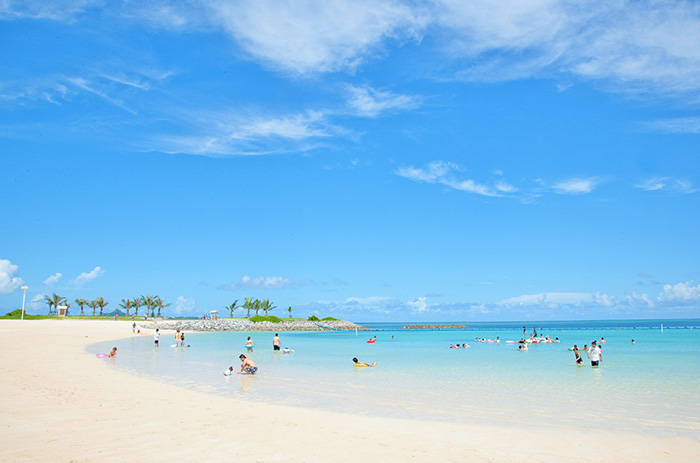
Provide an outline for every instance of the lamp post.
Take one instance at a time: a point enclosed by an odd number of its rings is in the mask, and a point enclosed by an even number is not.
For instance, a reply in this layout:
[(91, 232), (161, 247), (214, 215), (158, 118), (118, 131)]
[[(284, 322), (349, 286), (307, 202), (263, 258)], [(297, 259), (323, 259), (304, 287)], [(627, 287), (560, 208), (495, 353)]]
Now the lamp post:
[(25, 307), (26, 291), (28, 288), (29, 287), (25, 285), (20, 288), (23, 290), (23, 300), (22, 305), (21, 320), (23, 320), (24, 313)]

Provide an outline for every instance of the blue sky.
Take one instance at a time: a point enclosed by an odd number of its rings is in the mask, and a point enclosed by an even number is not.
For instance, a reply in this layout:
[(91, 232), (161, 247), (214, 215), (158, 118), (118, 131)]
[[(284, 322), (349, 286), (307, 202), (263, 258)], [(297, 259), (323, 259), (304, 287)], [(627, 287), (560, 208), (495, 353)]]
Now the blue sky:
[(400, 320), (511, 320), (699, 317), (700, 309), (700, 7), (696, 2), (434, 1), (116, 1), (0, 1), (0, 211), (0, 313), (20, 307), (23, 283), (29, 286), (26, 305), (30, 313), (47, 313), (43, 296), (55, 292), (69, 299), (105, 297), (113, 310), (122, 298), (158, 294), (171, 304), (168, 315), (199, 315), (245, 297), (269, 298), (282, 316), (291, 305), (296, 316), (314, 314), (363, 321)]

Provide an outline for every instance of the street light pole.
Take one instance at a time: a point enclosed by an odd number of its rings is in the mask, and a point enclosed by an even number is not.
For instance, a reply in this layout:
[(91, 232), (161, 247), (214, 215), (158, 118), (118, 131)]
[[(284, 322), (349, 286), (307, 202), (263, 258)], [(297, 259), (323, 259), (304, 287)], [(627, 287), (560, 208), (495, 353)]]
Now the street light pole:
[(21, 320), (23, 320), (24, 313), (25, 307), (26, 291), (28, 288), (29, 287), (25, 285), (20, 288), (24, 291), (23, 294), (22, 310), (21, 315)]

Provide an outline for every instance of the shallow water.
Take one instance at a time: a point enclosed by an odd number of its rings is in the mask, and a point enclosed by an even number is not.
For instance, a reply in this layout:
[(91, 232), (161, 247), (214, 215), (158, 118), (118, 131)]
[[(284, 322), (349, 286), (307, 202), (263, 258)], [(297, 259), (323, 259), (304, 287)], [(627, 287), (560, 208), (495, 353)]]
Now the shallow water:
[[(562, 340), (559, 344), (532, 344), (527, 352), (519, 352), (516, 344), (505, 344), (506, 340), (518, 341), (522, 333), (522, 324), (478, 324), (467, 330), (401, 330), (398, 324), (365, 324), (376, 329), (377, 343), (367, 344), (368, 332), (280, 332), (283, 345), (295, 350), (292, 355), (272, 351), (271, 341), (274, 333), (254, 332), (187, 333), (188, 348), (169, 348), (170, 336), (161, 336), (162, 347), (154, 348), (151, 335), (117, 341), (119, 352), (114, 367), (213, 394), (233, 396), (249, 400), (359, 414), (405, 418), (520, 426), (533, 424), (687, 434), (700, 438), (700, 329), (698, 320), (664, 321), (665, 331), (644, 322), (617, 325), (611, 322), (554, 322), (537, 331)], [(601, 367), (575, 366), (573, 353), (566, 348), (576, 343), (580, 347), (602, 337), (606, 339)], [(249, 356), (261, 368), (256, 376), (223, 377), (222, 371), (231, 364), (237, 370), (246, 337), (251, 336), (257, 347)], [(352, 357), (368, 362), (379, 362), (376, 368), (353, 368)], [(107, 352), (114, 342), (89, 346), (91, 353)], [(475, 342), (475, 337), (501, 339), (501, 344)], [(469, 349), (450, 349), (451, 343), (469, 343)]]

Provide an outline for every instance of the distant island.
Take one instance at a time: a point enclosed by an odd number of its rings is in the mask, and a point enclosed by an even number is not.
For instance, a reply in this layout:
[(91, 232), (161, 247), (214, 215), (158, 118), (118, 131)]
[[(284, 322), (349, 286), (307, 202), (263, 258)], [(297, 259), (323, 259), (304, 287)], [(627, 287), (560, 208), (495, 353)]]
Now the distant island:
[(468, 328), (468, 325), (408, 325), (403, 327), (403, 329), (449, 329)]

